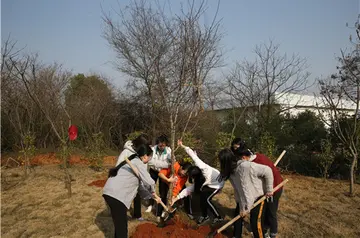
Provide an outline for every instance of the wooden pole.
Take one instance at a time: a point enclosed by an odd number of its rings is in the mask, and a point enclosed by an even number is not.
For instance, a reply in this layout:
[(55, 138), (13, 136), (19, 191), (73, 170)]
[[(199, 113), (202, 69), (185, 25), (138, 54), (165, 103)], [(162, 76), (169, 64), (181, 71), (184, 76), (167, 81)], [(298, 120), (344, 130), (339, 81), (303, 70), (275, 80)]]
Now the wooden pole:
[[(238, 215), (220, 228), (216, 231), (216, 233), (220, 233), (235, 222), (236, 221), (241, 218), (241, 215)], [(272, 191), (273, 193), (280, 189), (283, 186), (288, 182), (288, 179), (285, 180), (274, 188)], [(250, 210), (252, 210), (254, 208), (266, 199), (266, 195), (265, 195), (255, 203), (253, 205)]]
[(285, 154), (286, 152), (286, 150), (283, 150), (283, 151), (278, 158), (274, 164), (276, 167), (277, 165)]

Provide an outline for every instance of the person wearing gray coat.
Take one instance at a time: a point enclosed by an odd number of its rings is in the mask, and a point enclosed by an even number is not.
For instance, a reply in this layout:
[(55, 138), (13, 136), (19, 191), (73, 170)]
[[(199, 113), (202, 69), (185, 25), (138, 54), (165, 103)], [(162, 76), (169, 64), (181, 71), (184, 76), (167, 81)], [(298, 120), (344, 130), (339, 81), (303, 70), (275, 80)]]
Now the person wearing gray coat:
[(139, 171), (137, 175), (128, 164), (124, 160), (114, 168), (110, 169), (107, 182), (106, 183), (103, 190), (103, 196), (110, 209), (115, 229), (115, 237), (124, 238), (128, 237), (127, 224), (127, 211), (130, 207), (131, 203), (138, 192), (142, 198), (147, 199), (154, 198), (158, 203), (160, 200), (155, 193), (155, 183), (148, 172), (146, 165), (151, 158), (152, 150), (149, 145), (140, 145), (137, 149), (135, 153), (128, 158), (134, 167)]
[[(252, 209), (253, 204), (264, 195), (270, 197), (272, 196), (273, 182), (273, 176), (272, 171), (268, 166), (262, 165), (241, 159), (245, 156), (250, 156), (251, 152), (248, 150), (236, 150), (236, 155), (229, 149), (223, 149), (218, 156), (220, 163), (220, 179), (225, 180), (229, 179), (234, 189), (235, 198), (237, 205), (235, 212), (235, 216), (239, 215), (239, 213), (244, 216), (250, 212), (250, 223), (254, 237), (256, 238), (265, 237), (264, 226), (264, 202), (260, 203), (259, 205)], [(242, 231), (242, 219), (240, 219), (234, 223), (234, 237), (238, 238), (241, 237)]]

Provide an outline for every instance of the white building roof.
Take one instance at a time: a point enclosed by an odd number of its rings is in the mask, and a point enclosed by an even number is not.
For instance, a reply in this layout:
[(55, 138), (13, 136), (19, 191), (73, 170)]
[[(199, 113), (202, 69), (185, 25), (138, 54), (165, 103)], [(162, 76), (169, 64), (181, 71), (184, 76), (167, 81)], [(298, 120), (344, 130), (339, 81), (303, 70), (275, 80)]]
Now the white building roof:
[[(280, 105), (284, 108), (320, 108), (327, 109), (329, 108), (322, 96), (308, 95), (299, 94), (291, 93), (274, 93), (274, 104)], [(219, 100), (216, 104), (214, 110), (224, 110), (232, 108), (232, 104), (230, 99), (223, 98), (219, 98)], [(356, 110), (356, 104), (351, 101), (347, 100), (340, 100), (338, 107), (344, 110)], [(257, 106), (256, 104), (252, 106)]]
[[(281, 105), (285, 107), (293, 107), (314, 108), (328, 108), (328, 106), (325, 102), (324, 98), (321, 96), (309, 95), (305, 95), (290, 93), (275, 93), (275, 104)], [(351, 101), (347, 100), (340, 100), (339, 103), (338, 108), (346, 110), (355, 110), (356, 108), (356, 104)]]

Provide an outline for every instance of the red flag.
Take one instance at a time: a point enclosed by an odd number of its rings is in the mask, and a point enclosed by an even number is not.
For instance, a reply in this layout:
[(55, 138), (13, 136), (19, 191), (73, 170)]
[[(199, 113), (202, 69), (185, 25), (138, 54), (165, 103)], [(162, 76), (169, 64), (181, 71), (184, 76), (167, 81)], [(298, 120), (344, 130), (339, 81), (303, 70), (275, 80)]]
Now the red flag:
[(70, 140), (72, 141), (76, 139), (77, 137), (78, 132), (78, 128), (74, 125), (71, 125), (68, 130), (68, 135)]

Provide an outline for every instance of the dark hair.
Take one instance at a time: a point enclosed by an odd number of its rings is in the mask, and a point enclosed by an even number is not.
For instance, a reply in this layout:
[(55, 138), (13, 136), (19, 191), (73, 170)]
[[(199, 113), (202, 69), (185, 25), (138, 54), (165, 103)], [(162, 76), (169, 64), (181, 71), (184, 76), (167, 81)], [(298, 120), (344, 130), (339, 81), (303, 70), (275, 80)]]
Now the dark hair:
[(195, 193), (199, 193), (201, 188), (205, 181), (205, 178), (200, 168), (196, 166), (191, 166), (188, 170), (189, 181), (190, 183), (194, 183), (194, 191)]
[(245, 141), (243, 140), (239, 137), (238, 137), (234, 139), (231, 144), (231, 149), (233, 153), (235, 150), (233, 147), (234, 145), (238, 145), (240, 146), (239, 149), (243, 149), (241, 148), (245, 147)]
[[(146, 155), (150, 156), (153, 152), (150, 146), (146, 144), (141, 144), (136, 151), (136, 154), (133, 154), (128, 158), (130, 161), (135, 158), (139, 158), (145, 155)], [(113, 177), (115, 177), (117, 174), (119, 169), (127, 163), (125, 160), (120, 163), (120, 164), (115, 167), (110, 169), (108, 174), (108, 178)]]
[(149, 142), (148, 137), (144, 134), (139, 135), (137, 138), (136, 137), (133, 141), (132, 139), (133, 148), (135, 149), (136, 152), (137, 150), (140, 146), (141, 145), (145, 144), (149, 144)]
[(238, 149), (234, 151), (235, 156), (239, 158), (243, 156), (249, 156), (253, 155), (252, 151), (245, 147), (246, 148), (238, 148)]
[(189, 170), (192, 165), (190, 162), (179, 162), (179, 166), (180, 165), (182, 170), (184, 170), (188, 173)]
[(225, 148), (219, 152), (218, 156), (220, 164), (220, 177), (218, 178), (219, 182), (221, 180), (227, 180), (234, 171), (237, 166), (237, 162), (238, 160), (232, 151), (231, 149)]
[(166, 135), (164, 134), (160, 136), (156, 139), (156, 144), (162, 143), (166, 143), (164, 144), (168, 145), (169, 141)]

